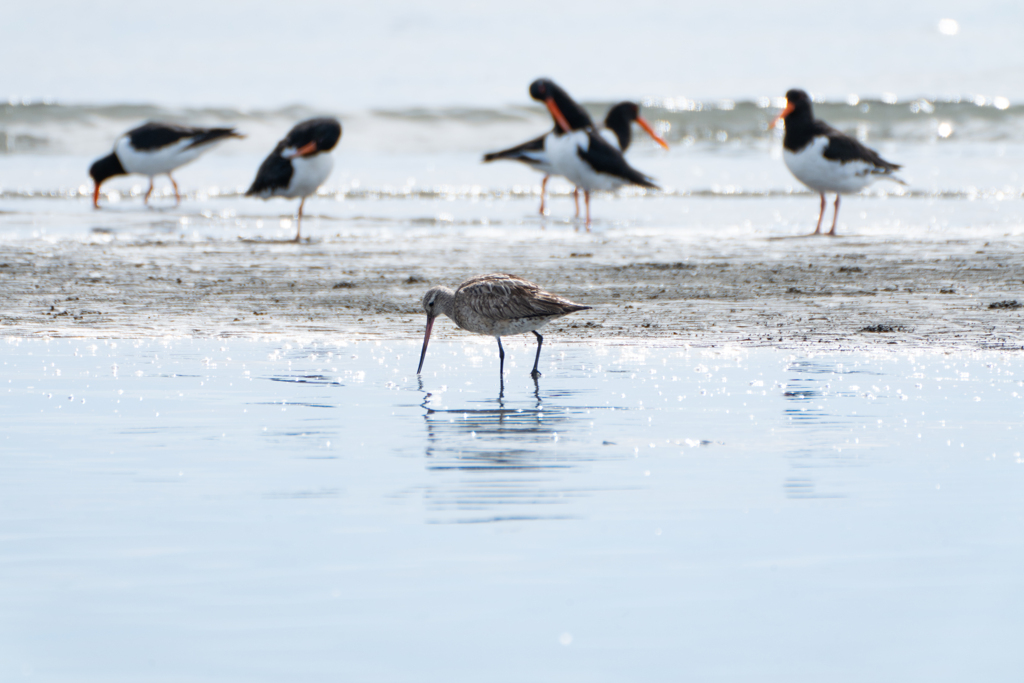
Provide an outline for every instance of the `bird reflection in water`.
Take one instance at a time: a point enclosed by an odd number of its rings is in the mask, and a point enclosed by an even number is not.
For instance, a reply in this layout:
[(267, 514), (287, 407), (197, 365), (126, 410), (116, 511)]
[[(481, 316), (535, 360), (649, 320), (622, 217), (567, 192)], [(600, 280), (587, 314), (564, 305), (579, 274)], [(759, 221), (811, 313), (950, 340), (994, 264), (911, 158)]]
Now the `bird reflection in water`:
[(506, 399), (503, 391), (495, 398), (476, 402), (465, 408), (443, 408), (439, 396), (423, 390), (424, 421), (427, 429), (427, 469), (440, 475), (425, 494), (430, 509), (436, 513), (454, 513), (454, 518), (444, 520), (460, 523), (566, 518), (566, 505), (585, 493), (570, 489), (560, 473), (574, 469), (582, 462), (592, 460), (593, 456), (563, 440), (564, 436), (589, 427), (588, 408), (555, 407), (544, 403), (570, 394), (541, 391), (535, 379), (532, 399)]
[(856, 394), (845, 391), (838, 385), (851, 375), (863, 375), (866, 382), (877, 381), (870, 376), (881, 376), (876, 370), (862, 367), (846, 367), (842, 362), (824, 359), (798, 360), (789, 364), (786, 370), (797, 375), (787, 379), (782, 395), (786, 402), (784, 410), (790, 429), (799, 434), (787, 456), (798, 474), (785, 478), (782, 490), (788, 499), (813, 499), (846, 497), (830, 477), (830, 470), (862, 465), (862, 452), (855, 438), (848, 438), (845, 443), (837, 447), (835, 435), (841, 430), (854, 427), (871, 418), (869, 414), (858, 416), (858, 411), (851, 411), (843, 406), (844, 399), (856, 398)]

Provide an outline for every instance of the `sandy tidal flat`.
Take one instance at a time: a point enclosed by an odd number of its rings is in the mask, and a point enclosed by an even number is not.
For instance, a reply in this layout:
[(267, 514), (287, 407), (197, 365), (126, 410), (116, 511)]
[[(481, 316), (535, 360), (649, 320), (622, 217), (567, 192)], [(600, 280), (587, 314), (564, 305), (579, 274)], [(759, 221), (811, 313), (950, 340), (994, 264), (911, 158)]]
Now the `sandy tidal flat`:
[[(278, 242), (293, 230), (288, 218), (228, 219), (212, 212), (114, 210), (46, 218), (67, 223), (94, 223), (74, 239), (10, 239), (0, 244), (0, 329), (5, 335), (94, 337), (322, 335), (342, 339), (412, 339), (422, 334), (421, 294), (433, 284), (454, 285), (473, 274), (510, 271), (595, 308), (549, 326), (559, 340), (660, 341), (674, 344), (844, 348), (890, 345), (942, 348), (1021, 348), (1024, 344), (1024, 246), (1021, 228), (1005, 218), (1018, 202), (857, 198), (845, 204), (852, 227), (841, 220), (841, 237), (805, 237), (806, 226), (745, 218), (813, 215), (816, 202), (810, 195), (761, 199), (626, 198), (596, 202), (600, 217), (589, 234), (567, 217), (536, 218), (532, 198), (484, 202), (446, 201), (314, 202), (304, 231), (313, 241), (297, 245)], [(247, 208), (239, 200), (207, 203), (220, 209)], [(945, 227), (914, 224), (921, 217), (941, 217)], [(563, 213), (572, 203), (556, 198), (553, 209)], [(450, 338), (464, 334), (444, 325), (438, 331)], [(447, 212), (437, 219), (437, 204)]]

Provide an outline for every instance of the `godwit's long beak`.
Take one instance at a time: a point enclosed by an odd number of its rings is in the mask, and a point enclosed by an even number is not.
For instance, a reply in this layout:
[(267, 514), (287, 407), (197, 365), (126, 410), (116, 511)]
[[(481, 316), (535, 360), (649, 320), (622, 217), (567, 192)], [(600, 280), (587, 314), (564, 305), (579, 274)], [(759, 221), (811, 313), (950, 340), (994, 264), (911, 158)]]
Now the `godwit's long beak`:
[(642, 117), (637, 116), (636, 122), (652, 137), (652, 139), (668, 151), (669, 148), (668, 143), (656, 133), (650, 124)]
[(787, 105), (784, 109), (769, 125), (769, 129), (773, 129), (778, 123), (782, 119), (789, 115), (794, 109), (793, 105), (787, 101)]
[(317, 152), (317, 144), (315, 140), (297, 149), (295, 152), (281, 155), (285, 158), (292, 158), (306, 156)]
[(571, 128), (567, 120), (562, 113), (555, 102), (553, 97), (548, 97), (545, 101), (548, 109), (558, 124), (563, 130), (565, 132), (570, 132)]
[(94, 194), (93, 196), (94, 208), (98, 209), (100, 208), (98, 203), (100, 191), (100, 183), (97, 182), (95, 185)]
[(417, 374), (420, 374), (424, 361), (433, 324), (437, 317), (428, 317), (422, 349), (418, 367)]

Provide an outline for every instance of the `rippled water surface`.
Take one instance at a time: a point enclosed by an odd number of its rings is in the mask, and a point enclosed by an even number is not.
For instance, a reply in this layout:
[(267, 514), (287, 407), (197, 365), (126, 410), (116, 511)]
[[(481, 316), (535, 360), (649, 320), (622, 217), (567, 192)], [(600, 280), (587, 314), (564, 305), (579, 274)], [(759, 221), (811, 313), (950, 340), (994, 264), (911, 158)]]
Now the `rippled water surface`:
[[(1021, 315), (1024, 71), (1021, 3), (863, 2), (821, 10), (806, 3), (550, 3), (248, 3), (15, 2), (4, 5), (7, 30), (0, 49), (0, 295), (0, 639), (0, 683), (559, 682), (1018, 682), (1024, 605), (1024, 366)], [(613, 103), (630, 98), (672, 146), (665, 152), (636, 128), (628, 160), (662, 189), (594, 195), (592, 233), (574, 219), (570, 185), (552, 178), (549, 218), (537, 217), (541, 176), (517, 163), (482, 164), (481, 157), (551, 130), (551, 117), (526, 91), (538, 76), (555, 78), (600, 121)], [(415, 376), (422, 290), (505, 269), (595, 307), (592, 315), (551, 330), (535, 383), (532, 338), (510, 338), (503, 388), (494, 341), (439, 329), (421, 377)], [(842, 202), (837, 239), (790, 239), (812, 231), (820, 204), (784, 167), (781, 128), (768, 129), (790, 87), (809, 90), (818, 116), (901, 166), (902, 185), (884, 182)], [(145, 176), (116, 177), (102, 185), (102, 210), (93, 209), (89, 165), (145, 119), (237, 128), (243, 134), (176, 172), (182, 203), (162, 176), (147, 207)], [(243, 198), (263, 158), (298, 120), (334, 114), (345, 126), (332, 175), (305, 207), (304, 244), (291, 244), (297, 201)]]
[(534, 348), (523, 338), (509, 339), (504, 391), (499, 390), (494, 342), (469, 338), (463, 343), (432, 343), (421, 380), (414, 373), (419, 344), (191, 340), (10, 340), (1, 344), (3, 429), (0, 465), (0, 679), (57, 681), (265, 681), (298, 680), (464, 681), (771, 680), (1015, 680), (1024, 661), (1017, 646), (1024, 595), (1024, 463), (1024, 365), (1016, 353), (787, 354), (776, 351), (546, 344), (538, 383), (528, 377)]

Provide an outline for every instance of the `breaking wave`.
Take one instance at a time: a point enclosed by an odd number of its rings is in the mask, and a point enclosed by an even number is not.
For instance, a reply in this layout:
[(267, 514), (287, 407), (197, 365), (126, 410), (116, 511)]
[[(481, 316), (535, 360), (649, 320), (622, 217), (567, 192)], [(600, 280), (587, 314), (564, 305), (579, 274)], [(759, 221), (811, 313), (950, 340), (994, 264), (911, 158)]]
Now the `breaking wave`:
[[(298, 120), (324, 114), (338, 116), (346, 127), (346, 144), (368, 150), (413, 152), (476, 151), (493, 148), (496, 140), (515, 140), (541, 132), (551, 124), (547, 112), (540, 106), (510, 106), (503, 108), (456, 107), (329, 111), (296, 105), (276, 109), (170, 108), (146, 104), (81, 105), (50, 102), (9, 101), (0, 105), (0, 154), (90, 154), (109, 146), (122, 131), (149, 119), (201, 125), (235, 125), (244, 131), (261, 150), (277, 139)], [(1024, 142), (1024, 105), (1010, 103), (1007, 99), (978, 97), (941, 100), (851, 99), (816, 103), (817, 116), (865, 141), (899, 140), (904, 143)], [(698, 101), (680, 97), (643, 97), (643, 114), (673, 144), (710, 146), (763, 145), (772, 139), (768, 125), (783, 103), (780, 99)], [(596, 121), (601, 119), (614, 102), (584, 103)], [(638, 144), (651, 144), (639, 136)]]

